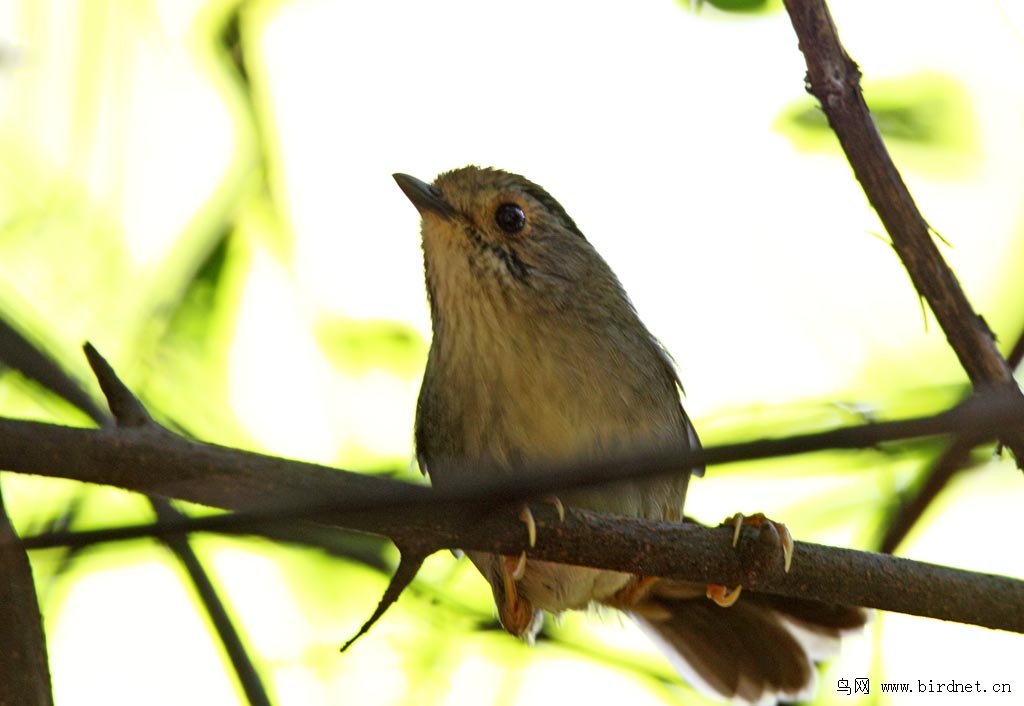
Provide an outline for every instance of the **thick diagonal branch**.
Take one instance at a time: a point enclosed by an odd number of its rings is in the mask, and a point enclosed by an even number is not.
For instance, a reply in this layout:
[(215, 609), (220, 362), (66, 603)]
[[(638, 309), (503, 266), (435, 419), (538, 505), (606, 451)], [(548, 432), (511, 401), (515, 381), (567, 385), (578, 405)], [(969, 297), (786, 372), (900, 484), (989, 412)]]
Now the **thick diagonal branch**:
[[(1010, 368), (996, 347), (994, 335), (983, 318), (973, 310), (955, 275), (944, 260), (932, 237), (932, 232), (919, 210), (887, 151), (862, 95), (859, 68), (841, 45), (835, 25), (823, 0), (784, 0), (806, 61), (808, 91), (818, 99), (866, 196), (887, 230), (894, 248), (907, 270), (917, 292), (927, 301), (953, 350), (976, 389), (1004, 388), (1020, 394)], [(1024, 428), (1004, 432), (1002, 439), (1013, 452), (1019, 465), (1024, 464)]]

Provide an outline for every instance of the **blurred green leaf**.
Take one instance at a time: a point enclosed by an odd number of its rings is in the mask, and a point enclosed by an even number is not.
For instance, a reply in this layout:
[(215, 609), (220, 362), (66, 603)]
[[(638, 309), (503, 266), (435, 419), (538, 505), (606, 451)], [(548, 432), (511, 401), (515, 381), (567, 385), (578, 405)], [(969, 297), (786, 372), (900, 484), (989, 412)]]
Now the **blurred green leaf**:
[[(931, 175), (962, 179), (966, 170), (972, 168), (981, 158), (978, 127), (972, 108), (971, 98), (965, 86), (953, 77), (933, 71), (922, 71), (901, 78), (865, 80), (862, 85), (865, 98), (879, 131), (903, 161)], [(816, 100), (809, 96), (800, 99), (784, 109), (774, 123), (774, 129), (789, 138), (797, 149), (806, 152), (839, 152), (838, 142)]]
[(708, 4), (713, 6), (720, 10), (727, 12), (742, 13), (761, 13), (774, 12), (780, 10), (783, 6), (781, 0), (703, 0)]
[(328, 357), (336, 366), (350, 374), (361, 374), (373, 369), (385, 369), (402, 376), (419, 376), (426, 358), (427, 344), (417, 332), (409, 326), (399, 322), (387, 321), (363, 321), (341, 318), (324, 318), (317, 324), (316, 331), (317, 338)]
[(710, 6), (725, 13), (746, 14), (763, 14), (780, 11), (784, 7), (781, 0), (676, 0), (687, 9), (694, 9), (701, 10), (705, 5)]

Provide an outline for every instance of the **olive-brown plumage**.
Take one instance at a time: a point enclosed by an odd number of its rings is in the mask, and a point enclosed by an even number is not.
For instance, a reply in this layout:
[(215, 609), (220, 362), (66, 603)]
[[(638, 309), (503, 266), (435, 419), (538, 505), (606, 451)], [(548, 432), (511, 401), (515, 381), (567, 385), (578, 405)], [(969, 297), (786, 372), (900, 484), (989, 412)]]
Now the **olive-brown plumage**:
[[(667, 444), (699, 446), (693, 426), (681, 406), (679, 381), (670, 358), (639, 318), (615, 275), (558, 202), (539, 186), (518, 175), (498, 170), (467, 167), (442, 174), (431, 185), (398, 173), (394, 178), (422, 215), (422, 244), (433, 335), (417, 409), (415, 439), (419, 463), (439, 487), (470, 467), (503, 468), (508, 474), (529, 463), (568, 462)], [(794, 636), (789, 623), (799, 621), (811, 633), (832, 638), (864, 621), (858, 610), (797, 601), (778, 605), (780, 600), (745, 594), (733, 608), (722, 608), (704, 598), (704, 585), (664, 581), (649, 582), (625, 573), (528, 560), (522, 577), (512, 581), (501, 557), (470, 551), (469, 557), (491, 583), (502, 624), (512, 633), (531, 639), (542, 624), (542, 611), (558, 612), (599, 603), (627, 610), (664, 645), (684, 676), (720, 695), (752, 703), (773, 703), (777, 698), (804, 695), (813, 680), (812, 655)], [(627, 516), (680, 522), (689, 476), (703, 469), (682, 469), (674, 478), (622, 483), (561, 498), (567, 504)]]

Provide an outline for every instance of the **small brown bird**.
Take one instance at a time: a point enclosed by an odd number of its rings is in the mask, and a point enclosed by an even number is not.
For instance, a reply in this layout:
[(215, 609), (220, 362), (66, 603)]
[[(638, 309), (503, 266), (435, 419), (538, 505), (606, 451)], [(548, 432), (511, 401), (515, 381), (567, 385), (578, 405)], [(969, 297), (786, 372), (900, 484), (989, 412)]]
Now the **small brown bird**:
[[(683, 442), (698, 449), (699, 439), (681, 404), (679, 380), (670, 357), (643, 324), (615, 275), (562, 207), (543, 188), (516, 174), (470, 166), (442, 174), (431, 185), (402, 173), (393, 176), (422, 216), (422, 243), (433, 336), (417, 408), (415, 439), (420, 466), (439, 487), (474, 465), (505, 468), (509, 474), (531, 463), (580, 461), (612, 453)], [(682, 675), (714, 695), (747, 703), (766, 704), (806, 697), (814, 690), (814, 663), (836, 647), (840, 633), (862, 626), (867, 616), (856, 608), (747, 592), (728, 609), (706, 599), (704, 584), (643, 578), (619, 572), (469, 552), (470, 559), (490, 582), (503, 628), (530, 641), (542, 625), (544, 611), (557, 613), (598, 603), (628, 611), (661, 645)], [(686, 469), (673, 478), (630, 482), (564, 496), (566, 504), (626, 516), (680, 522), (689, 476), (704, 469)]]

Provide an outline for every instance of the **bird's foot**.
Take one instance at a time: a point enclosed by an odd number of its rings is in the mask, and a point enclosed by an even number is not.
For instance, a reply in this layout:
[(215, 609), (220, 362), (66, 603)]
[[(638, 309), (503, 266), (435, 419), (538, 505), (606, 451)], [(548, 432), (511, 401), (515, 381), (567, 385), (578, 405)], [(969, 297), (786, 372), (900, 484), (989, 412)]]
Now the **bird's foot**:
[(501, 556), (494, 557), (496, 565), (495, 569), (498, 575), (496, 581), (492, 580), (492, 585), (500, 622), (507, 632), (530, 641), (539, 627), (539, 615), (530, 601), (519, 593), (517, 583), (525, 573), (526, 555), (524, 551), (519, 557)]
[(732, 545), (734, 549), (737, 546), (741, 530), (744, 525), (755, 527), (761, 527), (765, 525), (771, 525), (776, 531), (779, 537), (783, 554), (784, 568), (787, 574), (791, 567), (794, 548), (794, 541), (790, 532), (784, 524), (769, 519), (762, 513), (756, 513), (750, 516), (746, 516), (741, 513), (736, 513), (735, 515), (725, 520), (722, 525), (732, 525), (734, 529)]
[(715, 584), (707, 584), (706, 597), (722, 607), (730, 607), (736, 603), (740, 596), (742, 589), (742, 585), (737, 585), (733, 590), (723, 585)]
[[(516, 581), (521, 580), (525, 574), (527, 555), (525, 550), (516, 558), (506, 556), (502, 557), (503, 569), (507, 568), (511, 577)], [(533, 514), (528, 505), (524, 504), (520, 510), (518, 517), (526, 526), (528, 538), (528, 547), (535, 547), (537, 535), (537, 525)], [(561, 523), (565, 518), (565, 508), (560, 499), (554, 496), (544, 497), (544, 502), (552, 505), (555, 509)]]
[[(737, 513), (733, 516), (728, 518), (721, 524), (730, 525), (734, 527), (732, 546), (737, 546), (741, 530), (744, 525), (759, 527), (770, 525), (774, 528), (779, 538), (783, 555), (784, 569), (788, 573), (791, 566), (794, 547), (794, 542), (791, 534), (785, 525), (774, 521), (768, 518), (761, 512), (747, 517), (741, 513)], [(725, 586), (714, 584), (708, 584), (706, 595), (717, 604), (724, 607), (732, 606), (738, 600), (742, 587), (738, 585), (735, 589), (730, 590)]]

